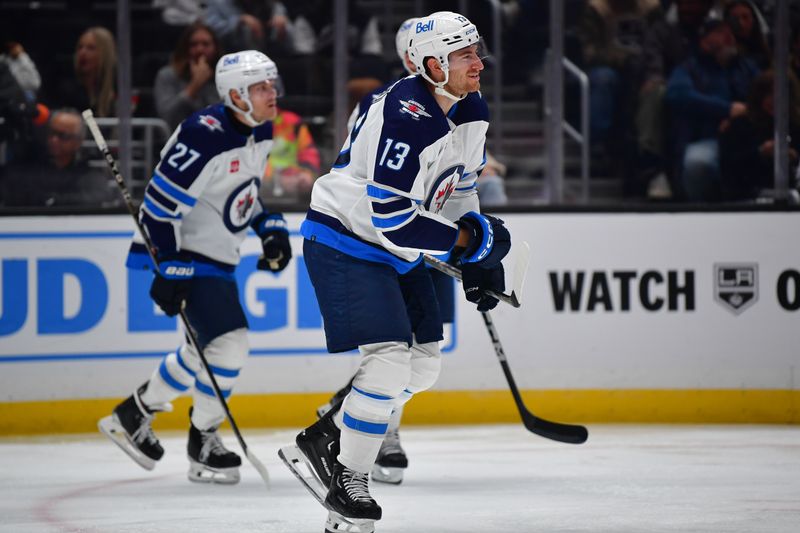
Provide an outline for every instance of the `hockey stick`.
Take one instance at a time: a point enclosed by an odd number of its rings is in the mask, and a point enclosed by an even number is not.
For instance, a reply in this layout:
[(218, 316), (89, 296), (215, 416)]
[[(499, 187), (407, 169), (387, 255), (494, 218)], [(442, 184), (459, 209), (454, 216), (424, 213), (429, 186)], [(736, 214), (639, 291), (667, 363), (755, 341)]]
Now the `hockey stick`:
[[(514, 379), (503, 348), (489, 312), (480, 312), (505, 376), (524, 425), (530, 432), (549, 439), (565, 443), (580, 444), (586, 441), (588, 437), (588, 431), (584, 426), (559, 423), (550, 421), (536, 416), (527, 409)], [(515, 263), (514, 286), (510, 295), (500, 294), (489, 292), (489, 294), (515, 307), (520, 307), (522, 290), (529, 260), (529, 245), (523, 241)], [(425, 256), (425, 261), (435, 268), (459, 280), (461, 279), (461, 273), (459, 269), (430, 256)]]
[[(139, 233), (144, 241), (150, 257), (154, 265), (158, 265), (155, 250), (150, 239), (138, 218), (138, 214), (124, 180), (101, 132), (91, 110), (87, 109), (82, 114), (98, 148), (102, 153), (119, 188), (129, 212), (133, 218)], [(198, 354), (203, 367), (207, 374), (214, 392), (221, 405), (244, 454), (260, 475), (269, 488), (269, 476), (265, 466), (249, 449), (232, 415), (206, 358), (198, 343), (195, 332), (191, 327), (184, 310), (180, 309), (179, 315), (187, 337)]]
[(499, 360), (524, 425), (529, 431), (540, 436), (556, 441), (573, 444), (582, 444), (588, 439), (588, 431), (584, 426), (567, 424), (550, 421), (536, 416), (526, 408), (510, 369), (502, 346), (489, 312), (481, 312), (482, 317), (491, 338), (495, 352)]
[[(430, 255), (425, 255), (424, 259), (427, 264), (443, 273), (452, 277), (459, 281), (463, 280), (460, 269), (448, 263)], [(521, 302), (520, 298), (521, 292), (517, 291), (515, 287), (510, 294), (500, 293), (492, 291), (486, 291), (487, 294), (516, 308), (521, 307)], [(526, 247), (528, 243), (523, 243)]]

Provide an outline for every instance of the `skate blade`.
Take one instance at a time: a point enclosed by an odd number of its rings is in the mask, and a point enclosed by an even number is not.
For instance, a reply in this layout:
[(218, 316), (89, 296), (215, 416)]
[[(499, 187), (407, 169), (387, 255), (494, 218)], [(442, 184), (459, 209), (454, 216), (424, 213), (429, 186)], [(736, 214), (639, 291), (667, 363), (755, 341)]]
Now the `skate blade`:
[(296, 445), (291, 445), (280, 448), (278, 452), (279, 456), (290, 470), (314, 497), (321, 505), (325, 506), (324, 500), (327, 494), (327, 490), (317, 476), (313, 469), (309, 464), (305, 456)]
[(133, 443), (125, 430), (112, 414), (98, 421), (98, 429), (121, 449), (138, 464), (143, 468), (147, 470), (153, 470), (157, 462), (143, 454)]
[(238, 467), (226, 468), (213, 468), (193, 460), (189, 457), (190, 463), (190, 467), (187, 476), (190, 481), (198, 483), (211, 483), (227, 485), (237, 484), (240, 480), (240, 473)]
[(398, 485), (402, 483), (405, 468), (389, 467), (374, 464), (371, 473), (372, 480), (378, 482)]
[(326, 522), (325, 529), (325, 533), (374, 533), (375, 530), (374, 525), (375, 521), (370, 519), (357, 519), (345, 518), (340, 514), (330, 510)]

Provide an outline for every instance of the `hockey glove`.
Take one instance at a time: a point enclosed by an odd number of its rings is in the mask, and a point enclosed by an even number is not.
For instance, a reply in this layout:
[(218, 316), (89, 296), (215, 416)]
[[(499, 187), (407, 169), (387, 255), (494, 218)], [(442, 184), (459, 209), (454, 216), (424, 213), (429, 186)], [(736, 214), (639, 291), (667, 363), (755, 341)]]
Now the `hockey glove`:
[(194, 268), (191, 258), (182, 254), (166, 255), (159, 258), (159, 266), (150, 288), (150, 296), (168, 316), (175, 316), (183, 309), (191, 284), (191, 279), (194, 274)]
[(282, 215), (278, 213), (272, 213), (267, 216), (257, 224), (257, 232), (262, 240), (262, 245), (263, 253), (257, 263), (258, 270), (268, 270), (275, 273), (282, 271), (288, 264), (292, 256), (292, 252), (286, 222)]
[(470, 235), (470, 241), (459, 257), (461, 264), (475, 263), (486, 269), (491, 269), (498, 265), (508, 252), (511, 245), (510, 234), (501, 219), (472, 211), (467, 213), (456, 222), (459, 227), (467, 230)]
[(496, 307), (499, 302), (498, 299), (488, 295), (485, 291), (490, 290), (497, 293), (503, 292), (505, 288), (504, 269), (502, 263), (498, 263), (495, 267), (487, 269), (475, 263), (467, 263), (462, 266), (462, 284), (467, 300), (477, 304), (477, 309), (482, 312), (488, 311)]

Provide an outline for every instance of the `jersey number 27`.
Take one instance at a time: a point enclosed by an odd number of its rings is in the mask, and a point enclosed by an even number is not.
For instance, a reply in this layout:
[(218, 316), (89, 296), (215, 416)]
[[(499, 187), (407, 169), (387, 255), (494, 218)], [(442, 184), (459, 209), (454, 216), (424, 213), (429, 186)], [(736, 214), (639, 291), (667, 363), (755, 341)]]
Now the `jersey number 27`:
[[(188, 148), (185, 144), (178, 142), (175, 147), (175, 151), (167, 160), (168, 164), (182, 172), (200, 157), (200, 153), (195, 150)], [(188, 152), (189, 154), (185, 161), (180, 161)]]

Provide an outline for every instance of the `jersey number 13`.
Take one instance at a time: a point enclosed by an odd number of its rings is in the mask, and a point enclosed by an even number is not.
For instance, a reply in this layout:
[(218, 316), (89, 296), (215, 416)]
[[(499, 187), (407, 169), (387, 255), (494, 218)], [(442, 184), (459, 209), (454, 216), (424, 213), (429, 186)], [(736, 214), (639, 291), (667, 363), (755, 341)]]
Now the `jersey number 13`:
[(399, 170), (401, 169), (410, 150), (410, 146), (408, 144), (388, 138), (385, 141), (385, 146), (379, 162), (379, 166), (385, 166), (393, 170)]

